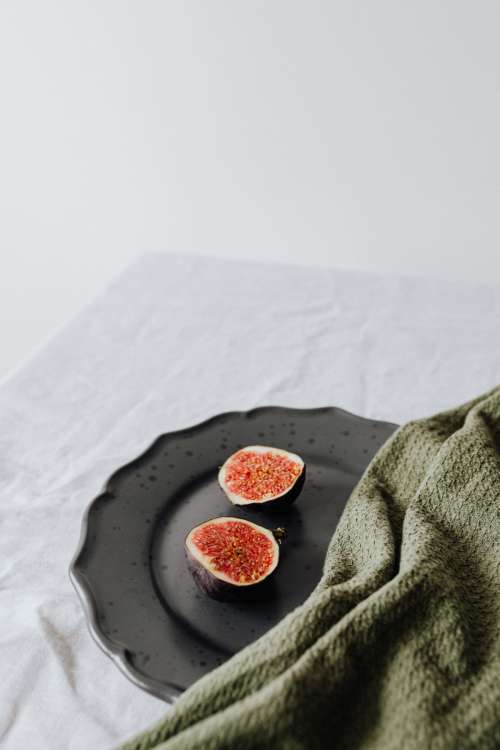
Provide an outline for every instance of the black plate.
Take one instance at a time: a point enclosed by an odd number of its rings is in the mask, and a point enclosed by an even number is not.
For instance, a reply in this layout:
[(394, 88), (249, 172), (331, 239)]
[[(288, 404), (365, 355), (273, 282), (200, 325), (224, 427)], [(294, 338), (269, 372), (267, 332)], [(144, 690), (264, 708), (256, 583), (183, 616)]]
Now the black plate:
[[(70, 577), (81, 599), (93, 638), (135, 684), (169, 702), (198, 678), (264, 633), (306, 598), (320, 579), (325, 552), (349, 495), (374, 453), (395, 429), (397, 425), (365, 419), (336, 408), (304, 410), (265, 406), (251, 411), (222, 414), (196, 426), (160, 436), (145, 453), (113, 474), (101, 495), (91, 503), (85, 515), (79, 548), (70, 568)], [(245, 517), (267, 527), (286, 526), (288, 536), (275, 577), (273, 598), (268, 601), (226, 604), (209, 599), (198, 591), (187, 569), (184, 554), (184, 537), (193, 526), (218, 514)], [(304, 490), (290, 510), (278, 513), (248, 512), (231, 505), (217, 484), (217, 470), (227, 456), (242, 445), (261, 444), (287, 448), (301, 455), (308, 465)]]

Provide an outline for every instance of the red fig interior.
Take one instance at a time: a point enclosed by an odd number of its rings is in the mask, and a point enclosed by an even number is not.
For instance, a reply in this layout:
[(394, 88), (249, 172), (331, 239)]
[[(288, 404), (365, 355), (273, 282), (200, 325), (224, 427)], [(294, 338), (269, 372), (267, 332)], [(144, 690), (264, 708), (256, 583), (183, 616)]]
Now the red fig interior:
[(278, 498), (289, 492), (294, 486), (304, 470), (304, 462), (300, 457), (285, 450), (263, 446), (249, 446), (234, 453), (224, 464), (219, 474), (219, 482), (231, 501), (237, 504), (256, 503)]
[(244, 586), (256, 583), (269, 575), (277, 566), (279, 555), (279, 548), (271, 531), (245, 520), (232, 518), (218, 518), (195, 527), (189, 534), (186, 540), (186, 545), (189, 552), (210, 573), (220, 579), (239, 586)]

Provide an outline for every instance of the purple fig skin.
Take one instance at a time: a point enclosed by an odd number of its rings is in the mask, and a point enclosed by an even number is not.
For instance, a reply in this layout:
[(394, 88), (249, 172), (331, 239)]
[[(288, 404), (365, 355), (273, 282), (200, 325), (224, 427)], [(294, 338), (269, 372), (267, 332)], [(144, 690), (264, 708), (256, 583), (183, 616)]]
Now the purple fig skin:
[(199, 589), (204, 593), (212, 598), (224, 600), (224, 594), (228, 595), (228, 589), (233, 587), (228, 582), (218, 579), (195, 558), (191, 553), (189, 549), (185, 545), (185, 552), (189, 569)]
[[(306, 474), (306, 465), (302, 457), (285, 449), (268, 446), (255, 445), (240, 449), (231, 455), (219, 469), (218, 478), (219, 485), (231, 503), (240, 508), (247, 509), (251, 511), (265, 511), (284, 510), (294, 502), (300, 494), (304, 486)], [(248, 501), (239, 494), (231, 491), (228, 487), (226, 480), (226, 468), (238, 453), (245, 451), (262, 453), (268, 451), (277, 455), (284, 455), (301, 464), (301, 473), (288, 490), (277, 496), (266, 499), (252, 501)]]
[(264, 579), (248, 586), (239, 586), (217, 578), (195, 558), (186, 547), (185, 551), (189, 570), (196, 584), (201, 591), (208, 596), (219, 601), (239, 602), (250, 601), (258, 599), (264, 599), (272, 594), (272, 588), (274, 584), (273, 578), (277, 568)]
[[(273, 560), (274, 568), (260, 579), (254, 583), (243, 585), (220, 579), (200, 560), (193, 554), (189, 547), (188, 542), (193, 529), (188, 534), (185, 541), (185, 553), (189, 570), (196, 584), (201, 591), (212, 598), (224, 601), (243, 601), (260, 599), (268, 597), (272, 592), (274, 575), (279, 564), (280, 556), (279, 549), (286, 536), (286, 530), (280, 527), (271, 532), (275, 542)], [(269, 533), (270, 531), (242, 519), (229, 519), (233, 520), (241, 520), (244, 524), (249, 524)], [(204, 523), (209, 524), (220, 519), (212, 519)]]
[(267, 512), (281, 511), (292, 505), (301, 493), (304, 486), (306, 474), (306, 465), (304, 464), (301, 474), (289, 491), (277, 498), (268, 500), (242, 504), (235, 506), (244, 510)]

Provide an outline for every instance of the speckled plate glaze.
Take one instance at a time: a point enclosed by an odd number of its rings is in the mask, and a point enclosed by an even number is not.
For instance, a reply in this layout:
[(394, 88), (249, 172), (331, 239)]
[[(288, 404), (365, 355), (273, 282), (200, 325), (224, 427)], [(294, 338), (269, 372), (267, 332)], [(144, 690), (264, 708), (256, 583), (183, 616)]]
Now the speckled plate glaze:
[[(141, 456), (113, 473), (102, 493), (90, 504), (84, 517), (79, 548), (70, 567), (70, 577), (81, 599), (93, 638), (135, 684), (170, 703), (194, 681), (264, 633), (308, 596), (320, 578), (326, 549), (339, 520), (349, 494), (376, 451), (396, 429), (396, 425), (362, 418), (333, 407), (306, 410), (265, 406), (248, 412), (225, 413), (188, 429), (161, 435)], [(209, 599), (197, 590), (185, 563), (184, 538), (193, 526), (218, 515), (242, 516), (269, 528), (285, 525), (288, 535), (275, 576), (273, 597), (257, 602), (223, 603)], [(248, 511), (231, 505), (217, 483), (217, 470), (230, 453), (250, 443), (286, 448), (300, 454), (307, 463), (306, 486), (291, 509), (279, 512)]]

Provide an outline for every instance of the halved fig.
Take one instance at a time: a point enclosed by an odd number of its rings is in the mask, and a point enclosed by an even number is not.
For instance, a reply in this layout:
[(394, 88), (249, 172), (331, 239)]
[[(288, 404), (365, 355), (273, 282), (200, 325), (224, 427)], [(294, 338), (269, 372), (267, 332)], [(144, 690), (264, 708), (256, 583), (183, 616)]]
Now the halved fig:
[(276, 533), (244, 519), (225, 517), (218, 517), (205, 522), (193, 528), (186, 537), (185, 546), (189, 568), (200, 589), (209, 596), (220, 599), (233, 599), (244, 598), (250, 590), (261, 589), (276, 568), (279, 560), (279, 545), (277, 540), (284, 536), (284, 529), (278, 529)]
[(233, 504), (251, 509), (278, 509), (294, 501), (300, 493), (304, 484), (306, 467), (302, 458), (294, 453), (278, 448), (257, 445), (243, 448), (231, 455), (221, 467), (218, 476), (219, 483), (226, 495)]

